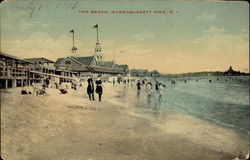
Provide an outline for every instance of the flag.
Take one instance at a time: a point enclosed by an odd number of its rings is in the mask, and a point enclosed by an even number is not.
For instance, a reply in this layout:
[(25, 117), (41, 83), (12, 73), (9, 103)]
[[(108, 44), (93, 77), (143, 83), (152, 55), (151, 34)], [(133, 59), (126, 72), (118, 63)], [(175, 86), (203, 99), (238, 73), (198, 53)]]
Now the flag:
[(74, 30), (71, 30), (70, 33), (74, 33)]
[(97, 23), (94, 27), (93, 25), (93, 29), (98, 28), (98, 24)]

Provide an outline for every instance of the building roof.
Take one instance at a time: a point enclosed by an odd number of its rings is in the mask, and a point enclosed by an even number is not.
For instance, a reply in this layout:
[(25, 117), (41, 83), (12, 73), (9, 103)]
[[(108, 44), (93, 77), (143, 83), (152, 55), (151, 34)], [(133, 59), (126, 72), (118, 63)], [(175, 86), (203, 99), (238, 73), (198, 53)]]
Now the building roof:
[(90, 65), (92, 61), (94, 58), (94, 56), (90, 56), (86, 57), (70, 57), (73, 58), (79, 62), (84, 65)]
[(105, 67), (93, 66), (94, 67), (89, 67), (90, 69), (96, 72), (103, 72), (116, 73), (120, 73), (124, 72), (120, 69), (116, 68)]
[(64, 59), (65, 58), (58, 58), (55, 63), (57, 63)]
[(150, 73), (159, 74), (160, 72), (156, 70), (152, 70), (154, 71), (150, 71)]
[(34, 63), (31, 62), (23, 59), (17, 58), (19, 57), (14, 56), (4, 53), (1, 51), (0, 50), (0, 55), (4, 57), (12, 58), (13, 59), (25, 62), (32, 64)]
[(123, 65), (118, 65), (123, 68), (125, 68), (129, 66), (126, 64), (121, 64)]
[[(115, 61), (105, 61), (101, 63), (96, 62), (99, 64), (97, 66), (91, 65), (91, 63), (95, 58), (94, 56), (82, 57), (76, 57), (70, 56), (67, 58), (69, 58), (81, 64), (83, 66), (67, 66), (67, 69), (77, 71), (83, 71), (100, 72), (118, 73), (121, 73), (125, 71), (128, 67), (128, 65), (118, 65), (113, 62)], [(59, 62), (66, 58), (58, 58), (56, 62), (54, 63), (61, 63)]]
[(31, 62), (36, 63), (34, 62), (38, 62), (51, 63), (55, 63), (55, 62), (50, 60), (43, 57), (39, 57), (41, 58), (27, 58), (24, 60)]
[(114, 63), (114, 61), (104, 61), (101, 65), (101, 66), (106, 67), (113, 67)]
[(234, 72), (234, 69), (233, 71), (232, 66), (230, 66), (227, 72)]
[(124, 65), (118, 65), (120, 69), (121, 67), (124, 72), (127, 68), (128, 70), (128, 65), (126, 64), (122, 64)]
[[(67, 58), (69, 58), (75, 61), (79, 62), (84, 65), (90, 65), (92, 61), (94, 58), (94, 56), (82, 57), (76, 57), (70, 56)], [(58, 63), (64, 59), (66, 58), (58, 58), (55, 63)]]

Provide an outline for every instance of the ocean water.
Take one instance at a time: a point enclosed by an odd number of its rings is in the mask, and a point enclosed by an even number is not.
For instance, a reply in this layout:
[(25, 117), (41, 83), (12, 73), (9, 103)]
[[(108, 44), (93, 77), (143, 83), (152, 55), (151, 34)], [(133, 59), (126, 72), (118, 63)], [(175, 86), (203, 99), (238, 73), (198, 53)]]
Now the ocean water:
[[(249, 76), (243, 76), (245, 77), (238, 76), (240, 77), (206, 77), (184, 78), (177, 78), (173, 79), (163, 78), (159, 78), (156, 80), (166, 85), (162, 97), (162, 101), (158, 101), (158, 95), (155, 91), (149, 99), (145, 92), (145, 87), (143, 87), (139, 96), (135, 94), (126, 95), (126, 90), (131, 89), (136, 93), (136, 87), (124, 87), (124, 91), (123, 96), (127, 97), (124, 101), (128, 101), (138, 108), (138, 112), (142, 113), (143, 111), (152, 109), (157, 110), (163, 114), (167, 113), (171, 111), (179, 113), (186, 114), (214, 123), (220, 126), (234, 131), (244, 139), (248, 139), (249, 135), (249, 88)], [(171, 80), (175, 80), (175, 84), (171, 84)]]

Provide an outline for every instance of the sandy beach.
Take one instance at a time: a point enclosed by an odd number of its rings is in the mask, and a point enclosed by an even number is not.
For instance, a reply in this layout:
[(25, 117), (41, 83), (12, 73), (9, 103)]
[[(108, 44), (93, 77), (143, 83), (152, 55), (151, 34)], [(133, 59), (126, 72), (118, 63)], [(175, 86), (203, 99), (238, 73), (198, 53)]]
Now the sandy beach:
[[(130, 100), (136, 99), (136, 90), (135, 86), (127, 86), (126, 88), (122, 85), (113, 86), (107, 82), (104, 86), (103, 102), (93, 101), (89, 101), (86, 92), (86, 85), (78, 90), (69, 90), (69, 94), (60, 94), (58, 90), (54, 89), (47, 89), (48, 94), (44, 96), (26, 95), (20, 95), (20, 88), (1, 90), (1, 155), (6, 160), (164, 160), (168, 159), (173, 160), (181, 160), (185, 159), (192, 160), (229, 160), (235, 158), (241, 152), (245, 155), (248, 151), (248, 142), (240, 137), (232, 131), (193, 117), (191, 116), (172, 112), (162, 115), (160, 110), (134, 107), (133, 103), (129, 103)], [(140, 104), (143, 105), (146, 98), (143, 98), (144, 94), (141, 94)], [(125, 93), (131, 96), (126, 98)]]

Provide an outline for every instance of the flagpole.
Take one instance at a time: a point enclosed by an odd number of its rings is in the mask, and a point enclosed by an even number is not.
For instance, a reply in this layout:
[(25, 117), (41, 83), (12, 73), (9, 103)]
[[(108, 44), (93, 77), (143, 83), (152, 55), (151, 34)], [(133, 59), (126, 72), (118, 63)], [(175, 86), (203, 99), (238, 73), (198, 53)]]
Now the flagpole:
[(74, 47), (74, 31), (73, 33), (73, 49)]
[(97, 27), (97, 44), (99, 42), (98, 35), (98, 24)]

